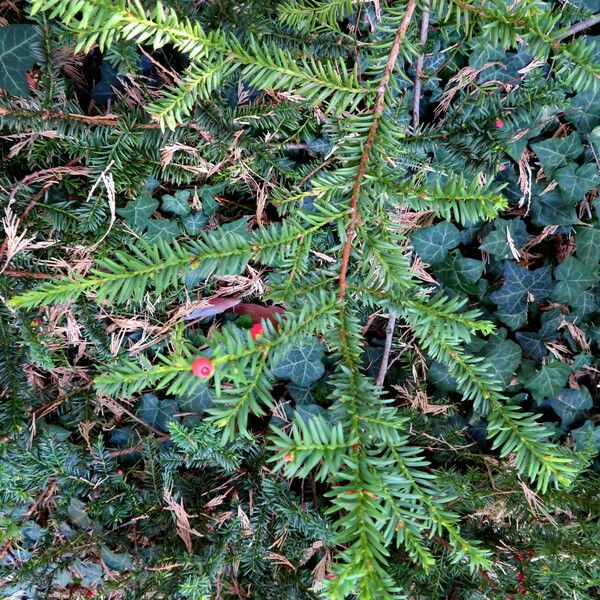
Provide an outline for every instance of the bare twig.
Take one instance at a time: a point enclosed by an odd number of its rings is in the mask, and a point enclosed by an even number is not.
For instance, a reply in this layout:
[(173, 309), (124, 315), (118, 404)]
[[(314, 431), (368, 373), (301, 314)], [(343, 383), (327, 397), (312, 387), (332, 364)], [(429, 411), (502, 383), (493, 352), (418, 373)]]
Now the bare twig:
[(423, 71), (424, 55), (425, 57), (424, 49), (427, 41), (429, 25), (429, 2), (424, 3), (419, 42), (421, 51), (416, 62), (416, 72), (413, 90), (413, 127), (417, 128), (420, 118), (420, 105)]
[(44, 273), (33, 272), (22, 270), (5, 270), (1, 272), (3, 276), (16, 277), (28, 277), (40, 279), (53, 279), (54, 277), (53, 275)]
[(396, 314), (390, 314), (386, 330), (386, 334), (384, 350), (382, 360), (376, 381), (376, 385), (382, 385), (384, 381), (388, 368), (389, 362), (389, 358), (391, 350), (396, 321)]
[(567, 37), (581, 32), (592, 27), (600, 22), (600, 13), (589, 18), (576, 23), (570, 27), (562, 37)]
[(347, 276), (351, 251), (357, 228), (361, 222), (358, 204), (363, 181), (365, 177), (372, 147), (379, 127), (381, 118), (385, 109), (385, 98), (388, 85), (397, 60), (401, 45), (405, 37), (416, 6), (416, 0), (409, 0), (404, 16), (395, 36), (377, 92), (373, 113), (373, 119), (363, 146), (363, 150), (354, 179), (354, 183), (351, 192), (349, 210), (350, 218), (346, 233), (346, 239), (342, 251), (342, 258), (340, 270), (338, 299), (340, 303), (344, 302), (348, 285)]

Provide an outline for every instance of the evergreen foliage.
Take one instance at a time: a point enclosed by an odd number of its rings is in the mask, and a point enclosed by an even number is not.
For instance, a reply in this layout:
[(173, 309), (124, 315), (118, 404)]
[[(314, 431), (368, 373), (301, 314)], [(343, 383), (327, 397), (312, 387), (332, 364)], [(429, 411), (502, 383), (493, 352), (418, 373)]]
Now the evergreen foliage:
[[(592, 15), (592, 2), (480, 1), (249, 0), (243, 3), (127, 0), (33, 0), (0, 31), (0, 60), (11, 61), (0, 102), (5, 157), (1, 182), (6, 239), (0, 251), (0, 454), (0, 575), (5, 597), (203, 598), (416, 598), (596, 597), (600, 583), (594, 534), (599, 483), (594, 459), (600, 440), (594, 421), (597, 389), (599, 222), (597, 211), (600, 52), (595, 40), (571, 27)], [(206, 376), (194, 377), (191, 364), (201, 356), (211, 367)]]

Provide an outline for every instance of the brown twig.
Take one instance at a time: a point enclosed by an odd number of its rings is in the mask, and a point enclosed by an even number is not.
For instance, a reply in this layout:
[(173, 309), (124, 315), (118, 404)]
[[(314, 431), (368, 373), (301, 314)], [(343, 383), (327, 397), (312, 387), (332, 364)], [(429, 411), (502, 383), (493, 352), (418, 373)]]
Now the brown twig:
[[(2, 271), (2, 276), (19, 277), (29, 277), (39, 279), (51, 279), (55, 277), (51, 274), (43, 273), (39, 273), (22, 270), (6, 270)], [(2, 256), (1, 247), (0, 249), (0, 257)]]
[(351, 192), (349, 210), (350, 218), (346, 233), (346, 239), (342, 251), (342, 258), (340, 270), (338, 299), (340, 303), (344, 302), (347, 290), (347, 276), (352, 245), (356, 234), (356, 229), (361, 222), (358, 204), (362, 185), (370, 158), (370, 154), (380, 123), (381, 117), (385, 108), (385, 96), (392, 72), (395, 66), (402, 42), (405, 37), (416, 7), (416, 0), (409, 0), (403, 19), (396, 33), (380, 83), (378, 87), (373, 113), (373, 119), (366, 138)]
[(421, 50), (416, 63), (416, 72), (413, 90), (413, 127), (416, 128), (418, 126), (420, 118), (420, 104), (422, 84), (424, 56), (425, 56), (424, 49), (427, 41), (429, 25), (429, 2), (424, 3), (419, 42)]
[(334, 160), (333, 158), (329, 158), (320, 164), (310, 172), (300, 181), (299, 186), (301, 187), (314, 175), (320, 170), (329, 164)]
[(600, 22), (600, 13), (589, 18), (576, 23), (569, 27), (569, 28), (562, 37), (566, 37), (574, 35), (592, 27)]
[(396, 314), (390, 314), (386, 330), (386, 334), (384, 350), (382, 360), (376, 381), (376, 385), (382, 385), (384, 381), (388, 368), (391, 349), (396, 322)]

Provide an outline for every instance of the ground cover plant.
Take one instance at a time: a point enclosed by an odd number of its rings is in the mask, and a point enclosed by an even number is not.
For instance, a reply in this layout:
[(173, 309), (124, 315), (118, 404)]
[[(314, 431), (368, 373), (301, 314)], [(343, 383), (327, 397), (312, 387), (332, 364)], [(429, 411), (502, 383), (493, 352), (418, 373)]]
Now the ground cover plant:
[(598, 381), (600, 225), (596, 195), (600, 177), (600, 45), (595, 35), (600, 9), (597, 0), (546, 1), (222, 0), (34, 0), (22, 3), (0, 2), (0, 89), (2, 240), (0, 257), (0, 593), (10, 598), (369, 599), (597, 598), (600, 593), (598, 558)]

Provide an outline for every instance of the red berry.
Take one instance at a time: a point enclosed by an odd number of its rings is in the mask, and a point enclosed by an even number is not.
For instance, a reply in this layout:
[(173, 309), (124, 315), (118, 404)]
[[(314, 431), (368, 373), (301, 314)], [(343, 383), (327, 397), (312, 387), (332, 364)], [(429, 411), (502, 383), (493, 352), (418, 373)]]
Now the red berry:
[(526, 577), (524, 573), (521, 572), (517, 574), (517, 579), (522, 582), (525, 581)]
[(86, 590), (85, 595), (86, 597), (90, 598), (94, 597), (94, 592), (91, 590)]
[(499, 118), (496, 122), (496, 127), (498, 128), (502, 128), (504, 124), (502, 120), (500, 119)]
[(329, 580), (331, 580), (335, 579), (335, 575), (332, 573), (327, 573), (325, 577)]
[(516, 555), (517, 559), (521, 561), (525, 560), (525, 554), (521, 552), (518, 552)]
[(526, 587), (524, 583), (519, 583), (516, 589), (521, 595), (525, 595), (526, 591)]
[(122, 469), (118, 469), (116, 473), (117, 473), (117, 475), (121, 476), (123, 475), (123, 471)]
[(211, 376), (214, 372), (214, 367), (211, 360), (205, 357), (201, 357), (194, 360), (192, 364), (192, 371), (194, 375), (200, 378), (207, 378)]
[(262, 324), (258, 323), (254, 324), (250, 330), (250, 334), (253, 340), (255, 340), (259, 337), (264, 333), (263, 329)]
[(284, 462), (292, 462), (294, 459), (293, 454), (289, 453), (283, 457)]
[(299, 506), (301, 510), (306, 510), (308, 508), (308, 504), (303, 502)]

